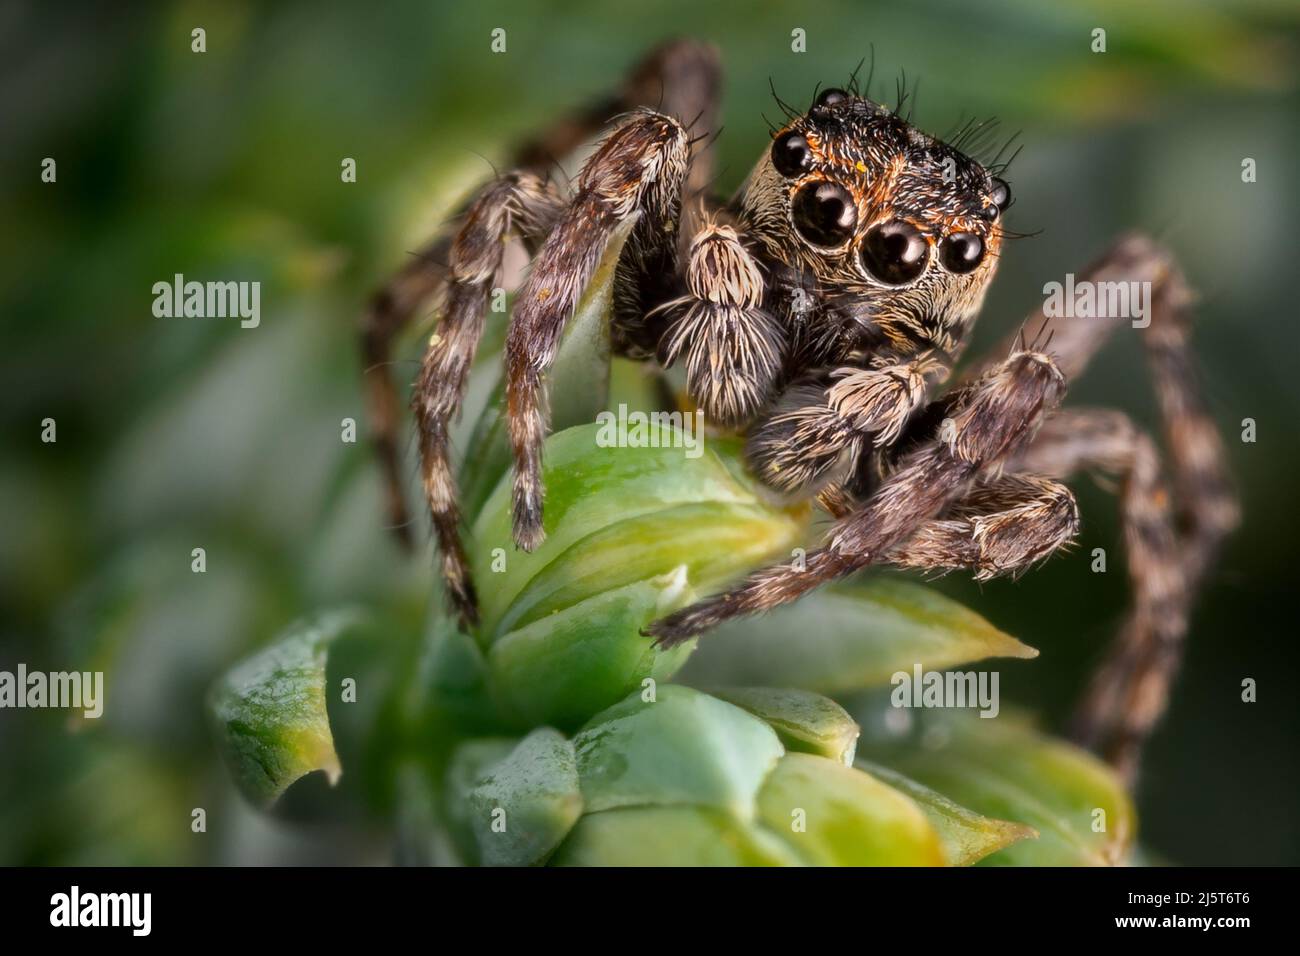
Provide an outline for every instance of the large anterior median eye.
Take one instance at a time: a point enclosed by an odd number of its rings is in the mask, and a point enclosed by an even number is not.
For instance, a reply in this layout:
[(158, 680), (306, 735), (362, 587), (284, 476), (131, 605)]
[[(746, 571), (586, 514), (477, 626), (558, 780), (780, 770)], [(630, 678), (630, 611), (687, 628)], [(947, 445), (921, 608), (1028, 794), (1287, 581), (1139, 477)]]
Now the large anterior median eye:
[(772, 164), (782, 176), (791, 177), (810, 168), (812, 161), (812, 153), (808, 143), (803, 135), (795, 131), (789, 131), (779, 136), (774, 140), (771, 152)]
[(898, 221), (890, 221), (872, 228), (867, 234), (860, 252), (861, 261), (868, 273), (883, 283), (890, 285), (904, 285), (913, 281), (925, 271), (929, 257), (929, 244), (919, 229), (909, 223)]
[(817, 246), (834, 247), (841, 245), (852, 236), (857, 222), (857, 208), (849, 191), (839, 184), (828, 181), (808, 183), (796, 193), (792, 205), (792, 218), (795, 228), (804, 239)]

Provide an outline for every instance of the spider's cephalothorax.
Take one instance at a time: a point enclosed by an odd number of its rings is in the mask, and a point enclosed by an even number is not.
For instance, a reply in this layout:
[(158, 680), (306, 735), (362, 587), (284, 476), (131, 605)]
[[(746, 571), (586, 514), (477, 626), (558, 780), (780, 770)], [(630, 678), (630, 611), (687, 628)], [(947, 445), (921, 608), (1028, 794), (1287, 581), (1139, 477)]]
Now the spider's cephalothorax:
[[(565, 122), (519, 151), (515, 169), (484, 186), (467, 206), (457, 231), (437, 239), (375, 297), (363, 331), (376, 443), (386, 467), (393, 524), (406, 535), (397, 450), (397, 402), (385, 369), (392, 336), (428, 301), (437, 301), (440, 318), (413, 391), (423, 482), (451, 605), (466, 627), (476, 621), (476, 598), (465, 560), (448, 436), (483, 329), (490, 292), (504, 283), (504, 242), (517, 238), (534, 257), (515, 303), (506, 341), (506, 413), (514, 456), (513, 520), (516, 543), (530, 551), (543, 539), (542, 445), (548, 429), (543, 381), (567, 322), (613, 236), (631, 226), (615, 272), (612, 342), (623, 355), (684, 367), (688, 395), (713, 423), (745, 433), (747, 460), (756, 477), (782, 494), (813, 498), (836, 519), (824, 544), (798, 566), (775, 565), (646, 629), (663, 645), (678, 642), (734, 617), (769, 609), (870, 564), (973, 572), (978, 579), (1020, 572), (1071, 540), (1079, 523), (1074, 497), (1061, 480), (1089, 469), (1119, 475), (1134, 607), (1083, 708), (1080, 734), (1131, 772), (1141, 741), (1162, 710), (1194, 591), (1237, 514), (1217, 433), (1202, 406), (1188, 357), (1187, 290), (1169, 254), (1139, 235), (1123, 239), (1083, 277), (1087, 282), (1146, 281), (1153, 287), (1151, 318), (1144, 336), (1166, 424), (1174, 487), (1166, 489), (1154, 443), (1116, 411), (1056, 409), (1066, 386), (1122, 321), (1075, 322), (1036, 315), (1034, 342), (1019, 336), (946, 387), (999, 260), (1011, 190), (994, 172), (855, 90), (821, 91), (804, 114), (789, 110), (743, 187), (729, 202), (708, 197), (719, 75), (716, 53), (708, 46), (677, 41), (652, 52), (614, 99)], [(548, 166), (588, 140), (613, 115), (612, 126), (567, 193), (545, 174)]]
[[(1010, 187), (966, 155), (916, 129), (893, 111), (841, 89), (823, 90), (808, 111), (777, 132), (733, 204), (737, 228), (748, 242), (740, 243), (736, 230), (698, 236), (697, 243), (731, 244), (734, 255), (748, 249), (762, 277), (764, 311), (776, 322), (775, 346), (758, 354), (779, 354), (780, 367), (756, 367), (753, 388), (720, 390), (703, 347), (687, 370), (692, 394), (716, 420), (745, 423), (760, 415), (749, 441), (749, 459), (757, 475), (775, 489), (810, 493), (826, 483), (836, 463), (851, 472), (862, 449), (893, 443), (925, 395), (925, 383), (942, 379), (961, 348), (992, 277), (1002, 242), (1001, 215), (1010, 202)], [(702, 310), (698, 300), (718, 298), (705, 288), (705, 295), (672, 304)], [(694, 327), (688, 317), (676, 327), (679, 339)], [(785, 387), (770, 415), (762, 410)]]
[[(796, 317), (792, 331), (805, 341), (808, 354), (794, 357), (812, 363), (844, 359), (827, 340), (829, 332), (845, 331), (844, 345), (861, 338), (869, 350), (882, 346), (902, 354), (933, 347), (954, 353), (977, 311), (994, 270), (1002, 239), (999, 219), (1010, 198), (1008, 186), (965, 155), (914, 128), (895, 113), (868, 100), (834, 89), (823, 92), (807, 114), (780, 131), (745, 185), (739, 204), (741, 218), (763, 257), (782, 264), (825, 308)], [(824, 343), (832, 354), (817, 354), (817, 344)]]

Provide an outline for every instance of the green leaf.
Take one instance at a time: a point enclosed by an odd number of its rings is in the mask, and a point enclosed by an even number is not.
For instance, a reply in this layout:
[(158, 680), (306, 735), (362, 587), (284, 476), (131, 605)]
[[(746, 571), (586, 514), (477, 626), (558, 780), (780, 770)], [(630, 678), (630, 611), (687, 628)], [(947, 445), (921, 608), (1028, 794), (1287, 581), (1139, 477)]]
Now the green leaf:
[(516, 725), (533, 727), (545, 722), (564, 729), (576, 728), (592, 715), (640, 688), (644, 679), (667, 680), (694, 649), (690, 643), (663, 652), (652, 646), (651, 641), (636, 634), (646, 622), (680, 605), (687, 571), (682, 566), (666, 575), (607, 591), (577, 605), (560, 610), (499, 639), (488, 651), (488, 669), (503, 711)]
[(905, 795), (866, 774), (831, 759), (800, 753), (788, 753), (782, 758), (760, 791), (758, 802), (760, 821), (810, 864), (828, 866), (940, 866), (946, 862), (940, 838), (918, 805)]
[(475, 786), (495, 767), (508, 757), (518, 744), (518, 738), (491, 737), (465, 741), (453, 753), (445, 771), (443, 793), (443, 819), (455, 847), (463, 861), (471, 865), (478, 865), (481, 861), (469, 796)]
[(398, 866), (430, 866), (454, 864), (458, 861), (446, 843), (449, 838), (440, 818), (439, 789), (438, 780), (426, 765), (418, 759), (409, 759), (394, 768), (394, 788), (395, 796), (392, 818), (394, 861)]
[(262, 805), (272, 805), (294, 781), (313, 771), (325, 771), (332, 785), (341, 773), (330, 729), (325, 700), (325, 671), (328, 645), (356, 623), (355, 615), (338, 612), (296, 623), (274, 643), (239, 664), (218, 681), (209, 695), (209, 710), (214, 722), (218, 745), (241, 791), (251, 800)]
[(483, 865), (528, 866), (544, 862), (565, 837), (582, 813), (583, 805), (573, 747), (561, 734), (549, 728), (539, 728), (524, 738), (510, 754), (494, 766), (468, 794), (473, 829)]
[[(743, 470), (736, 441), (715, 440), (695, 459), (670, 446), (675, 430), (663, 427), (663, 447), (610, 449), (597, 446), (598, 424), (554, 434), (547, 443), (547, 540), (533, 555), (513, 550), (508, 483), (503, 481), (478, 519), (471, 542), (472, 566), (480, 586), (482, 621), (478, 639), (485, 645), (496, 698), (503, 710), (525, 725), (548, 723), (568, 729), (637, 688), (644, 677), (670, 678), (694, 646), (662, 652), (639, 631), (652, 620), (687, 604), (701, 588), (712, 588), (788, 549), (803, 533), (808, 515), (806, 505), (788, 511), (766, 503)], [(505, 568), (492, 553), (497, 547), (505, 550)]]
[(912, 798), (927, 816), (943, 843), (947, 861), (954, 866), (967, 866), (1020, 840), (1036, 838), (1038, 834), (1031, 826), (985, 817), (962, 806), (918, 782), (879, 765), (865, 761), (857, 761), (855, 767)]
[(1109, 768), (1082, 750), (1034, 731), (1025, 721), (1006, 716), (994, 719), (926, 712), (914, 736), (890, 746), (875, 745), (869, 758), (913, 779), (980, 814), (1023, 824), (1038, 831), (1038, 840), (1022, 840), (988, 857), (984, 863), (1006, 865), (1118, 865), (1125, 860), (1135, 837), (1136, 821), (1132, 800)]
[[(688, 457), (678, 430), (665, 425), (655, 429), (661, 448), (602, 448), (597, 442), (602, 426), (594, 423), (552, 435), (546, 445), (545, 543), (532, 554), (516, 551), (511, 533), (510, 482), (500, 483), (475, 524), (472, 539), (472, 564), (476, 580), (493, 583), (481, 589), (482, 636), (487, 641), (593, 595), (687, 565), (691, 587), (698, 591), (735, 576), (792, 544), (804, 530), (808, 508), (782, 509), (766, 503), (766, 497), (744, 471), (738, 441), (725, 439), (709, 440), (697, 458)], [(506, 570), (493, 572), (494, 548), (506, 551)]]
[(846, 710), (833, 700), (813, 692), (799, 690), (766, 688), (723, 688), (710, 690), (713, 695), (736, 705), (765, 721), (773, 728), (788, 751), (805, 752), (835, 760), (852, 766), (860, 729)]
[(459, 631), (450, 620), (440, 617), (434, 623), (432, 637), (419, 664), (419, 675), (415, 685), (415, 697), (410, 708), (415, 723), (441, 735), (479, 735), (505, 729), (491, 695), (488, 667), (481, 649), (472, 637)]
[(688, 688), (667, 685), (658, 689), (656, 702), (646, 702), (635, 695), (597, 715), (574, 739), (582, 790), (589, 811), (596, 812), (622, 806), (688, 804), (710, 806), (725, 810), (743, 822), (753, 817), (755, 796), (769, 772), (780, 758), (783, 749), (775, 733), (765, 723), (733, 705)]
[(995, 628), (977, 614), (936, 591), (912, 582), (890, 577), (876, 577), (826, 587), (794, 605), (721, 627), (701, 640), (699, 649), (683, 670), (680, 679), (694, 686), (748, 685), (787, 686), (834, 694), (887, 683), (895, 672), (910, 672), (918, 661), (925, 669), (937, 669), (994, 656), (1032, 658), (1038, 652)]
[(761, 827), (746, 826), (724, 812), (707, 806), (683, 806), (626, 807), (588, 814), (581, 819), (551, 860), (553, 866), (629, 867), (634, 866), (779, 866), (800, 865), (799, 857)]

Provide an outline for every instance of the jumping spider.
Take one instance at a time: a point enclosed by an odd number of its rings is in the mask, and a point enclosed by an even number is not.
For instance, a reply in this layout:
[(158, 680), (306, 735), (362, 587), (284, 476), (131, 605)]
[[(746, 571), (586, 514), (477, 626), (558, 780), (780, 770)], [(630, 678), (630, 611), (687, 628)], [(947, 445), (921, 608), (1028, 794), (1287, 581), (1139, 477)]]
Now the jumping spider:
[[(397, 452), (397, 400), (385, 370), (392, 336), (427, 302), (437, 301), (441, 319), (423, 360), (413, 396), (424, 485), (451, 605), (464, 627), (476, 621), (476, 600), (465, 557), (447, 438), (485, 322), (488, 295), (503, 282), (503, 242), (518, 238), (534, 258), (515, 304), (505, 347), (507, 415), (514, 458), (513, 525), (516, 544), (530, 552), (544, 539), (541, 451), (549, 427), (543, 380), (575, 304), (618, 226), (636, 217), (615, 273), (612, 341), (619, 355), (684, 366), (688, 394), (709, 420), (744, 432), (752, 474), (780, 494), (815, 498), (836, 520), (823, 547), (808, 553), (803, 571), (784, 565), (760, 570), (731, 589), (651, 624), (646, 633), (669, 645), (733, 619), (789, 602), (822, 584), (874, 563), (932, 570), (970, 569), (978, 579), (1019, 572), (1072, 540), (1080, 523), (1074, 496), (1061, 480), (1085, 470), (1118, 476), (1133, 606), (1081, 709), (1079, 735), (1131, 775), (1141, 743), (1164, 708), (1195, 589), (1238, 515), (1219, 438), (1199, 396), (1188, 346), (1188, 290), (1170, 255), (1144, 236), (1124, 237), (1086, 272), (1085, 280), (1150, 282), (1153, 314), (1143, 336), (1164, 419), (1174, 495), (1167, 493), (1154, 442), (1116, 410), (1057, 408), (1067, 386), (1123, 320), (1030, 318), (1034, 342), (1018, 335), (941, 391), (963, 349), (1003, 249), (1010, 187), (991, 170), (858, 92), (858, 85), (820, 91), (805, 114), (790, 110), (740, 191), (730, 202), (709, 197), (720, 68), (712, 48), (678, 40), (651, 53), (616, 96), (521, 149), (514, 169), (479, 189), (455, 231), (432, 242), (376, 296), (365, 320), (363, 340), (378, 448), (386, 469), (393, 526), (407, 535)], [(588, 140), (616, 113), (612, 126), (568, 193), (546, 175), (553, 162)]]

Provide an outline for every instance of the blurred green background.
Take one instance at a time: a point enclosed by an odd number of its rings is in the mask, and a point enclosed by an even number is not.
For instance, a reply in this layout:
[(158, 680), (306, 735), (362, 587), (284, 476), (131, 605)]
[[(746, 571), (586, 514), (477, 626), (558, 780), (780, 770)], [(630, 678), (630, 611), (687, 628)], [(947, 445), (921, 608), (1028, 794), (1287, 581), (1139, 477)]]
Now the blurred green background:
[[(1300, 113), (1295, 2), (828, 2), (790, 3), (191, 3), (80, 11), (39, 4), (0, 4), (0, 294), (3, 457), (0, 461), (0, 669), (105, 669), (109, 706), (103, 720), (79, 727), (60, 711), (0, 713), (0, 863), (384, 862), (390, 854), (379, 823), (266, 820), (243, 806), (216, 760), (202, 717), (202, 692), (224, 667), (304, 612), (341, 602), (377, 607), (419, 629), (433, 580), (429, 557), (402, 558), (382, 526), (378, 476), (365, 441), (341, 443), (340, 420), (362, 417), (356, 323), (368, 291), (420, 244), (516, 138), (611, 88), (635, 59), (660, 38), (687, 33), (719, 45), (727, 71), (719, 189), (734, 189), (766, 142), (769, 76), (786, 99), (805, 102), (816, 83), (840, 83), (874, 44), (878, 95), (891, 102), (899, 69), (921, 82), (915, 122), (941, 133), (965, 115), (996, 115), (1025, 145), (1009, 175), (1017, 198), (1011, 228), (1040, 235), (1011, 245), (983, 316), (978, 341), (992, 342), (1041, 300), (1041, 285), (1081, 267), (1121, 230), (1151, 230), (1177, 251), (1201, 297), (1196, 344), (1243, 494), (1245, 519), (1200, 602), (1173, 707), (1152, 745), (1140, 794), (1142, 841), (1160, 857), (1180, 863), (1300, 863), (1295, 548), (1299, 338), (1293, 296)], [(1112, 497), (1084, 481), (1082, 547), (1016, 582), (939, 585), (1043, 653), (1036, 661), (998, 662), (1005, 694), (1059, 729), (1120, 616), (1127, 596)], [(153, 317), (151, 285), (180, 272), (189, 278), (261, 280), (262, 323)], [(1069, 400), (1116, 405), (1157, 426), (1135, 332), (1117, 336)], [(394, 373), (409, 381), (420, 349), (416, 338), (402, 343)], [(1100, 545), (1112, 555), (1110, 574), (1089, 573), (1089, 552)], [(489, 32), (507, 29), (508, 53), (489, 53)], [(1243, 677), (1259, 681), (1258, 703), (1239, 701)], [(341, 158), (357, 159), (358, 182), (340, 182)], [(1242, 418), (1258, 421), (1258, 443), (1239, 441)], [(207, 809), (208, 832), (191, 833), (191, 808)], [(57, 159), (57, 184), (39, 182), (44, 157)], [(192, 548), (206, 548), (207, 573), (190, 572)], [(40, 442), (42, 419), (57, 420), (57, 444)], [(1107, 53), (1089, 51), (1094, 27), (1107, 30)], [(1257, 160), (1258, 182), (1241, 182), (1242, 158)], [(190, 52), (193, 28), (207, 30), (207, 53)], [(807, 53), (790, 52), (793, 28), (807, 31)]]

